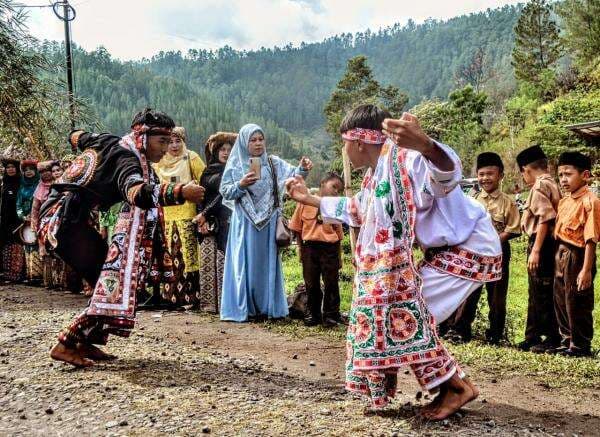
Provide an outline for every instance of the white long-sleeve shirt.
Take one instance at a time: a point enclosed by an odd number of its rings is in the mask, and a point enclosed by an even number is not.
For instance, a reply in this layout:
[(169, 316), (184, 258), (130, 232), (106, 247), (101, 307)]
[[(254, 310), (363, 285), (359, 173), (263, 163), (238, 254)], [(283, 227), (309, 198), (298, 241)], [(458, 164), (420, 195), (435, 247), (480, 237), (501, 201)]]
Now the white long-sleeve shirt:
[[(418, 152), (410, 150), (406, 155), (405, 163), (411, 183), (416, 208), (415, 235), (416, 240), (423, 250), (447, 246), (459, 246), (481, 255), (496, 256), (501, 254), (501, 245), (489, 215), (481, 204), (464, 194), (458, 185), (462, 177), (462, 166), (459, 158), (451, 148), (441, 143), (436, 143), (448, 156), (454, 165), (452, 171), (442, 171)], [(372, 192), (379, 182), (371, 179), (372, 172), (370, 168), (365, 175), (363, 189), (351, 199), (347, 199), (348, 208), (343, 211), (339, 209), (340, 199), (336, 197), (322, 197), (320, 209), (323, 220), (332, 223), (344, 222), (353, 227), (360, 227), (362, 220), (366, 213)], [(357, 206), (356, 214), (351, 213), (352, 204)], [(378, 165), (383, 165), (381, 158)]]

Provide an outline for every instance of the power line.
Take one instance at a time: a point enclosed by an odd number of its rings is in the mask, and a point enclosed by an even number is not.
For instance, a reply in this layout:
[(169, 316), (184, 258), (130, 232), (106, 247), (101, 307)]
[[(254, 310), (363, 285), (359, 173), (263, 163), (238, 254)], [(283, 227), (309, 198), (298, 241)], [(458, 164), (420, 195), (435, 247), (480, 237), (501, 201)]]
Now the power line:
[(53, 7), (53, 4), (43, 5), (29, 5), (19, 4), (15, 4), (12, 6), (19, 8), (40, 8)]

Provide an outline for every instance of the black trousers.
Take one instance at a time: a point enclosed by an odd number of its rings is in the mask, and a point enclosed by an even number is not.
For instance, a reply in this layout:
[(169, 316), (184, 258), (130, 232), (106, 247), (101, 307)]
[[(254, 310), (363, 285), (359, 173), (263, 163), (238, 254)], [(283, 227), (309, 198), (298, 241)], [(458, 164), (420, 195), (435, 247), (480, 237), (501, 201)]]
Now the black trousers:
[(556, 255), (556, 261), (554, 289), (554, 304), (563, 345), (569, 347), (587, 351), (590, 351), (594, 328), (592, 312), (594, 307), (594, 293), (593, 280), (596, 274), (595, 261), (592, 273), (592, 285), (587, 289), (579, 291), (576, 284), (577, 277), (582, 270), (585, 254), (585, 248), (574, 247), (560, 241)]
[[(537, 271), (529, 274), (528, 278), (529, 282), (528, 309), (527, 320), (525, 334), (525, 340), (531, 343), (538, 343), (542, 341), (543, 336), (547, 342), (559, 344), (560, 339), (554, 305), (554, 274), (556, 245), (555, 240), (551, 237), (547, 237), (543, 244), (540, 255), (540, 262)], [(527, 254), (528, 258), (535, 242), (535, 234), (530, 237), (528, 247)]]
[[(339, 271), (341, 267), (340, 262), (340, 242), (332, 243), (309, 241), (302, 242), (302, 249), (301, 256), (303, 268), (303, 276), (307, 293), (307, 311), (316, 317), (322, 316), (337, 319), (340, 315)], [(324, 285), (324, 290), (321, 289), (321, 277)]]
[(108, 245), (96, 230), (90, 224), (83, 222), (77, 222), (65, 225), (58, 238), (58, 245), (55, 251), (63, 261), (65, 261), (73, 270), (87, 281), (90, 286), (94, 287), (100, 275), (101, 270), (107, 255)]
[(448, 320), (447, 327), (452, 329), (466, 339), (472, 338), (472, 325), (476, 317), (477, 308), (484, 286), (487, 291), (487, 297), (489, 308), (489, 328), (486, 332), (486, 337), (491, 340), (501, 340), (504, 336), (506, 316), (506, 304), (509, 281), (509, 277), (511, 253), (510, 243), (505, 241), (502, 245), (502, 277), (499, 281), (490, 282), (482, 286), (473, 292)]

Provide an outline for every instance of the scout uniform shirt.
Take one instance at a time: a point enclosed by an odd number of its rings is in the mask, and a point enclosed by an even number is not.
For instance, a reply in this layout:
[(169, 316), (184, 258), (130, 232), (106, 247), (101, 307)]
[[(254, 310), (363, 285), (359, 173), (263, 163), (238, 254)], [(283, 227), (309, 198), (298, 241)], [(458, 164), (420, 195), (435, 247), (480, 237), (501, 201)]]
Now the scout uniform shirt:
[(336, 243), (343, 239), (343, 230), (340, 224), (323, 223), (320, 217), (320, 213), (318, 208), (308, 205), (298, 204), (294, 213), (288, 225), (290, 229), (300, 234), (303, 241), (314, 241), (330, 243)]
[(591, 191), (587, 185), (570, 194), (567, 194), (564, 198), (560, 200), (555, 228), (555, 238), (574, 246), (583, 248), (589, 240), (597, 243), (600, 236), (600, 200)]
[(503, 232), (520, 235), (520, 216), (518, 208), (515, 202), (507, 194), (503, 193), (500, 189), (496, 189), (493, 193), (489, 193), (483, 190), (474, 197), (483, 205), (490, 215), (494, 227), (499, 234)]
[(561, 197), (560, 192), (556, 183), (548, 173), (537, 177), (537, 178), (530, 192), (525, 204), (521, 224), (522, 231), (529, 236), (536, 234), (538, 225), (555, 219), (558, 205)]

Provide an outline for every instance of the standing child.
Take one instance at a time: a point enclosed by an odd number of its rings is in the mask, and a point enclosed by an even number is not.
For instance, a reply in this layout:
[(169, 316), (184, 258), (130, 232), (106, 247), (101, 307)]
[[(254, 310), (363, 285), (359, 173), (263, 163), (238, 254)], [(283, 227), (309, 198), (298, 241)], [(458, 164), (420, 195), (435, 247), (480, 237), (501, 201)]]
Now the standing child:
[(553, 231), (560, 194), (557, 184), (549, 173), (547, 157), (539, 145), (534, 145), (524, 150), (517, 155), (516, 159), (524, 181), (531, 189), (525, 204), (521, 222), (522, 231), (529, 236), (527, 268), (529, 275), (529, 296), (527, 322), (524, 341), (519, 344), (520, 349), (537, 353), (542, 353), (557, 346), (560, 341), (553, 300), (553, 289), (555, 242), (553, 235)]
[[(475, 199), (481, 203), (489, 213), (502, 245), (502, 276), (500, 280), (486, 283), (489, 311), (489, 328), (486, 332), (486, 340), (492, 344), (498, 344), (504, 337), (506, 314), (506, 303), (509, 280), (509, 269), (511, 252), (509, 240), (516, 237), (520, 234), (520, 215), (517, 205), (513, 199), (501, 191), (500, 184), (504, 175), (504, 165), (499, 155), (492, 152), (485, 152), (477, 156), (477, 178), (481, 191), (475, 195)], [(446, 334), (456, 341), (469, 341), (472, 335), (471, 328), (476, 315), (479, 300), (483, 289), (483, 284), (479, 289), (473, 292), (449, 320), (450, 331)]]
[[(324, 326), (331, 327), (341, 323), (340, 309), (339, 278), (339, 271), (341, 267), (340, 256), (340, 242), (343, 238), (343, 230), (341, 224), (330, 224), (324, 223), (320, 215), (319, 208), (308, 205), (298, 204), (289, 225), (290, 229), (297, 233), (303, 270), (303, 275), (308, 296), (307, 309), (304, 320), (305, 326), (314, 326), (322, 322)], [(343, 181), (337, 173), (329, 173), (320, 182), (319, 196), (338, 196), (343, 188)], [(321, 277), (324, 284), (324, 293), (321, 287)]]
[(558, 244), (554, 281), (554, 303), (563, 345), (550, 351), (571, 357), (590, 356), (593, 333), (593, 321), (592, 312), (594, 305), (594, 291), (593, 282), (596, 271), (596, 247), (600, 234), (600, 201), (592, 192), (587, 185), (592, 167), (590, 158), (578, 152), (564, 152), (559, 158), (558, 169), (559, 181), (565, 196), (559, 203), (554, 234)]

